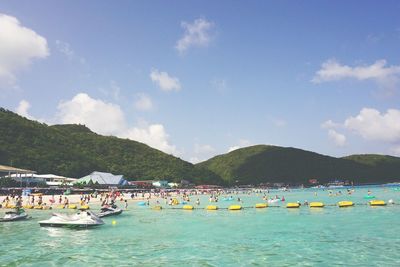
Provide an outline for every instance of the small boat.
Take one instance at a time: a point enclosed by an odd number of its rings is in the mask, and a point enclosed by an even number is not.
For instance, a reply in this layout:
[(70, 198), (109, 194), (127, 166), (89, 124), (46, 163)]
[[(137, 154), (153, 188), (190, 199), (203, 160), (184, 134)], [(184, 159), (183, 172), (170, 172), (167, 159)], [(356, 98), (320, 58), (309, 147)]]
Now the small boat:
[(22, 210), (16, 211), (7, 211), (4, 217), (0, 219), (0, 222), (7, 222), (23, 220), (28, 219), (28, 215), (25, 212), (25, 211), (21, 209)]
[(79, 212), (71, 215), (58, 213), (53, 213), (52, 217), (47, 220), (39, 221), (40, 226), (45, 227), (60, 227), (81, 228), (85, 228), (97, 226), (104, 224), (104, 221), (97, 216), (97, 215), (90, 211), (86, 210), (86, 211)]
[(117, 206), (113, 206), (111, 207), (103, 207), (99, 213), (96, 215), (100, 218), (110, 216), (117, 215), (121, 214), (123, 210), (118, 208)]
[(281, 200), (277, 198), (278, 199), (268, 199), (267, 203), (268, 201), (268, 204), (272, 204), (280, 202)]

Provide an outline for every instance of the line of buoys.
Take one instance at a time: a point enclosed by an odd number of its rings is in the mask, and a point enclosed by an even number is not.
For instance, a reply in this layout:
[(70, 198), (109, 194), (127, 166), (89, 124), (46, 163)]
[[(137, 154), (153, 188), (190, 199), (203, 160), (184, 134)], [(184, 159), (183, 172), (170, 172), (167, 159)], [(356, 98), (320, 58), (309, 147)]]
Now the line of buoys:
[[(238, 210), (256, 208), (256, 209), (263, 208), (279, 208), (283, 206), (270, 206), (265, 203), (258, 203), (254, 206), (243, 207), (240, 205), (231, 205), (226, 208), (220, 208), (215, 205), (209, 205), (204, 208), (197, 207), (197, 208), (191, 205), (185, 205), (181, 208), (169, 207), (164, 208), (161, 206), (155, 206), (150, 209), (156, 210), (167, 209), (177, 209), (192, 210), (197, 209), (214, 210), (218, 210), (223, 209), (233, 211)], [(360, 206), (370, 205), (371, 206), (385, 206), (388, 204), (382, 200), (372, 200), (367, 203), (355, 203), (351, 201), (340, 201), (335, 204), (325, 204), (322, 202), (312, 202), (307, 205), (309, 208), (322, 208), (328, 206), (337, 206), (341, 208), (347, 207)], [(296, 202), (290, 202), (284, 207), (291, 209), (301, 208), (301, 204)], [(390, 203), (393, 205), (400, 205), (400, 204)]]
[(192, 210), (195, 208), (191, 205), (185, 205), (181, 208), (184, 210)]
[(286, 208), (299, 208), (300, 206), (300, 204), (295, 202), (289, 202), (288, 204), (287, 202)]
[(320, 202), (311, 202), (309, 205), (310, 208), (323, 208), (325, 206), (324, 203)]
[(242, 208), (242, 206), (238, 205), (232, 205), (228, 207), (228, 210), (234, 211), (239, 210), (243, 209)]
[(350, 207), (354, 206), (354, 203), (351, 201), (340, 201), (339, 203), (338, 201), (338, 206), (341, 207)]
[(218, 206), (214, 205), (208, 205), (206, 208), (206, 210), (218, 210)]
[(382, 200), (372, 200), (369, 202), (370, 206), (385, 206), (386, 204), (386, 202)]

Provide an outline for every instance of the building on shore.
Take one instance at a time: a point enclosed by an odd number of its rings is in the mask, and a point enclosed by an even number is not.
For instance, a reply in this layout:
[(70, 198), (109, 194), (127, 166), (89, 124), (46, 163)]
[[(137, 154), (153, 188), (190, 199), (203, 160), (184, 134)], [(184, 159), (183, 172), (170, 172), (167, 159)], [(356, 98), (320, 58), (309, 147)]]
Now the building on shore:
[(89, 183), (102, 185), (117, 186), (123, 186), (128, 184), (126, 180), (124, 179), (123, 175), (115, 175), (111, 173), (100, 172), (94, 171), (94, 172), (75, 181), (74, 184), (91, 184)]
[(73, 184), (77, 179), (75, 178), (70, 178), (62, 176), (51, 174), (41, 174), (28, 173), (24, 174), (12, 174), (5, 177), (10, 177), (14, 180), (18, 182), (21, 182), (25, 184), (45, 184), (49, 186), (72, 186)]

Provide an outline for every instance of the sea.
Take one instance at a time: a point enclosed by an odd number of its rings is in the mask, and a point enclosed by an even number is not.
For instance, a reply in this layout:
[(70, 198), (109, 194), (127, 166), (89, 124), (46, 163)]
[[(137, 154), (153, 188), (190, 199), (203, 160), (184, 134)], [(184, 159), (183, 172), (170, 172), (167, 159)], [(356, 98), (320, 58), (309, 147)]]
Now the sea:
[[(194, 210), (183, 210), (181, 205), (171, 207), (162, 202), (163, 210), (152, 210), (156, 200), (151, 200), (149, 207), (130, 202), (127, 210), (119, 216), (104, 218), (105, 225), (92, 229), (78, 230), (62, 228), (39, 227), (38, 221), (50, 218), (52, 211), (27, 210), (33, 218), (27, 221), (0, 223), (0, 266), (196, 266), (400, 266), (400, 192), (392, 187), (375, 186), (358, 188), (350, 196), (345, 188), (332, 189), (332, 194), (328, 194), (328, 189), (296, 189), (288, 192), (275, 190), (269, 192), (268, 197), (284, 196), (285, 201), (263, 209), (254, 209), (255, 204), (264, 202), (262, 198), (264, 193), (232, 194), (233, 201), (224, 201), (222, 196), (218, 203), (209, 203), (208, 196), (192, 196), (190, 204), (194, 206)], [(322, 208), (311, 208), (303, 205), (298, 209), (286, 209), (287, 202), (302, 202), (322, 201), (326, 206)], [(365, 197), (369, 191), (377, 199), (387, 201), (391, 199), (395, 204), (379, 207), (371, 207)], [(339, 208), (336, 203), (343, 200), (353, 201), (356, 205), (348, 208)], [(228, 211), (227, 206), (238, 204), (245, 208), (238, 211)], [(211, 204), (216, 205), (221, 209), (214, 211), (205, 210), (206, 206)], [(90, 206), (93, 211), (98, 211), (100, 207)], [(198, 197), (201, 205), (194, 204)]]

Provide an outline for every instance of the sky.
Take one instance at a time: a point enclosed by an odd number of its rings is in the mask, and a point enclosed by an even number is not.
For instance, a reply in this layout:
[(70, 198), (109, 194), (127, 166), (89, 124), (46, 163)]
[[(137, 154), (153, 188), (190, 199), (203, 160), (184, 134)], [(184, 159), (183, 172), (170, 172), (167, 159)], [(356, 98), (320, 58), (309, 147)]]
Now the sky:
[(371, 153), (400, 155), (400, 15), (400, 1), (164, 1), (38, 1), (2, 0), (0, 4), (0, 106), (32, 119), (48, 124), (83, 123), (96, 133), (135, 140), (194, 163), (242, 147), (259, 144), (265, 144), (295, 147), (337, 157), (353, 154)]

